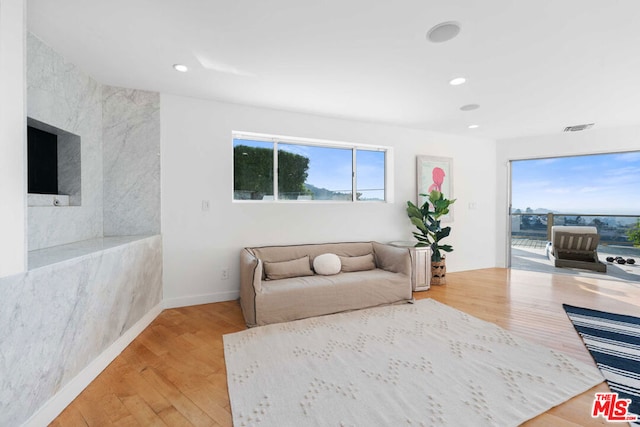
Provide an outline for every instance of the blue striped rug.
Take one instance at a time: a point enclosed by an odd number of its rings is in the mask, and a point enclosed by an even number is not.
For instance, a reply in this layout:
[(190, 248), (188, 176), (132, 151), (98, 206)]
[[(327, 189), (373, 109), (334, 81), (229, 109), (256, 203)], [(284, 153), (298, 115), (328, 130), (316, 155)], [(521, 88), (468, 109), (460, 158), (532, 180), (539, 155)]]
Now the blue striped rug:
[[(563, 304), (563, 307), (606, 380), (612, 392), (617, 392), (620, 399), (631, 399), (631, 403), (628, 408), (629, 412), (637, 415), (640, 414), (640, 318), (588, 309)], [(639, 421), (629, 424), (633, 426), (640, 426), (640, 418)]]

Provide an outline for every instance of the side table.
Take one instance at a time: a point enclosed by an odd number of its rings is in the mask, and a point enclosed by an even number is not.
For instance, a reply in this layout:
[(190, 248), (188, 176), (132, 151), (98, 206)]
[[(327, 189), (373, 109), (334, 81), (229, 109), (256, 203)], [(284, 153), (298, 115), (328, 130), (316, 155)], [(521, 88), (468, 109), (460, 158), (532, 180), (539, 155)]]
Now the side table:
[(411, 282), (413, 291), (425, 291), (430, 288), (431, 272), (431, 251), (430, 247), (415, 247), (415, 242), (405, 241), (395, 241), (388, 244), (398, 247), (403, 247), (409, 250), (411, 261)]

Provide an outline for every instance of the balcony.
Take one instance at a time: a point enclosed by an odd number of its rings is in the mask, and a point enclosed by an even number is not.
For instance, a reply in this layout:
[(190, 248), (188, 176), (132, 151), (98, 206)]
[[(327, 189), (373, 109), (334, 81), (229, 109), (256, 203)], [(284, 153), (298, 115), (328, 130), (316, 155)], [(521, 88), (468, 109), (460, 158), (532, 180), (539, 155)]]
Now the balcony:
[[(640, 248), (634, 247), (627, 237), (627, 232), (636, 224), (640, 217), (635, 215), (597, 215), (593, 214), (583, 215), (576, 214), (532, 213), (511, 213), (511, 268), (516, 269), (558, 274), (571, 274), (575, 275), (633, 282), (640, 282)], [(597, 228), (600, 236), (600, 244), (598, 248), (598, 256), (601, 261), (607, 263), (607, 273), (600, 273), (584, 270), (565, 268), (555, 268), (546, 255), (546, 245), (550, 238), (552, 225), (593, 226)], [(626, 260), (634, 258), (635, 264), (621, 264), (606, 261), (607, 257), (622, 257)]]

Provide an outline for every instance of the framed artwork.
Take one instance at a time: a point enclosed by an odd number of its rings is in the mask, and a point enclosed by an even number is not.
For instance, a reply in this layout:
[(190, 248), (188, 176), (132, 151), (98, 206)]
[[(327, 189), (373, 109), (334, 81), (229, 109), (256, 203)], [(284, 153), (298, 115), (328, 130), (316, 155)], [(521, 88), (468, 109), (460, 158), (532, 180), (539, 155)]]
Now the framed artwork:
[[(453, 159), (444, 157), (422, 156), (417, 156), (417, 163), (416, 167), (417, 173), (417, 198), (418, 206), (421, 206), (428, 198), (419, 195), (422, 194), (429, 194), (432, 190), (437, 190), (443, 193), (444, 197), (448, 199), (453, 199), (453, 174), (452, 167)], [(451, 205), (449, 213), (441, 218), (442, 222), (453, 222), (453, 207)]]

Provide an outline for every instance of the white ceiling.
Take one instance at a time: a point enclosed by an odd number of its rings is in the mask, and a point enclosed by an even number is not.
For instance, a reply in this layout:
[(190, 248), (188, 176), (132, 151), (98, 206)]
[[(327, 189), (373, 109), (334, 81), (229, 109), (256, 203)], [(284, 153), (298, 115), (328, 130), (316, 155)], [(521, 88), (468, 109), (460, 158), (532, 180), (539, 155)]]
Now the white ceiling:
[[(564, 126), (595, 122), (595, 128), (640, 124), (640, 0), (315, 0), (28, 0), (28, 29), (99, 81), (106, 84), (351, 119), (380, 122), (456, 134), (500, 138), (562, 132)], [(435, 24), (455, 20), (463, 27), (457, 39), (437, 44), (426, 41), (425, 33)], [(455, 76), (466, 76), (467, 84), (456, 87), (447, 84)], [(482, 105), (479, 110), (464, 112), (458, 108), (471, 102)], [(171, 66), (178, 62), (190, 67), (189, 73), (178, 73)], [(481, 125), (478, 129), (468, 130), (470, 124)]]

